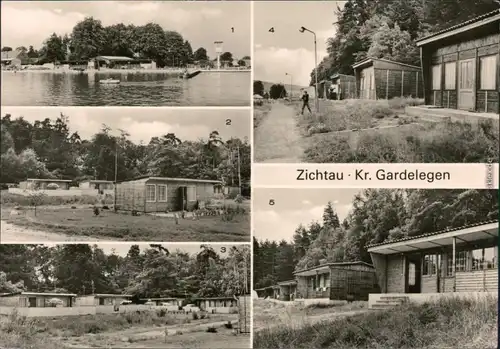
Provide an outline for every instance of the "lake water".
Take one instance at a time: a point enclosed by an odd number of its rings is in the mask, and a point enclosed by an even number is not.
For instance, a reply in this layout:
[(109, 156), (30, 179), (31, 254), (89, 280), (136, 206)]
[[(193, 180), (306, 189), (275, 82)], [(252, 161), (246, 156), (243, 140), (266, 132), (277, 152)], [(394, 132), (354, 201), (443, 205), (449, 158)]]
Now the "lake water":
[[(159, 72), (116, 72), (102, 72), (86, 74), (43, 72), (39, 71), (29, 72), (2, 72), (2, 105), (7, 106), (250, 106), (251, 72), (204, 72), (189, 80), (180, 79), (179, 74)], [(119, 79), (121, 84), (100, 84), (99, 80), (108, 78)]]

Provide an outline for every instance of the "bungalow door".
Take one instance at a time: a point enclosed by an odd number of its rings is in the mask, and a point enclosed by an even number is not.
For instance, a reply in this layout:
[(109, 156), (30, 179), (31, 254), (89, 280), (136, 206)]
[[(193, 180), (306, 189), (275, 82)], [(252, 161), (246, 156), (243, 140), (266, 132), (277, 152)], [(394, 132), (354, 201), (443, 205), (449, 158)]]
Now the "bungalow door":
[(187, 187), (185, 186), (183, 186), (178, 188), (178, 209), (179, 211), (183, 211), (187, 210)]
[(475, 77), (476, 79), (475, 59), (466, 59), (458, 62), (458, 109), (465, 110), (469, 111), (474, 109), (475, 93)]
[(420, 254), (412, 254), (406, 256), (405, 285), (405, 293), (421, 293), (421, 258)]

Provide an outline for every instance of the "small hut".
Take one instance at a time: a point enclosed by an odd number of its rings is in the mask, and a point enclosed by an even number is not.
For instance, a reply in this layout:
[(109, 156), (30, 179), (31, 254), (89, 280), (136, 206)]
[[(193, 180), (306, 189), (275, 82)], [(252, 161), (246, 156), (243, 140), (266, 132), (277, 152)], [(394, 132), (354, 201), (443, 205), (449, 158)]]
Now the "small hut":
[(352, 65), (355, 73), (357, 97), (361, 99), (391, 99), (397, 97), (404, 97), (423, 98), (424, 94), (423, 85), (423, 81), (420, 67), (392, 61), (384, 59), (369, 58)]
[(126, 181), (120, 182), (116, 184), (116, 210), (144, 212), (190, 211), (196, 208), (199, 203), (214, 198), (215, 194), (215, 187), (220, 186), (222, 182), (215, 180), (191, 179), (180, 178), (152, 177), (148, 176)]

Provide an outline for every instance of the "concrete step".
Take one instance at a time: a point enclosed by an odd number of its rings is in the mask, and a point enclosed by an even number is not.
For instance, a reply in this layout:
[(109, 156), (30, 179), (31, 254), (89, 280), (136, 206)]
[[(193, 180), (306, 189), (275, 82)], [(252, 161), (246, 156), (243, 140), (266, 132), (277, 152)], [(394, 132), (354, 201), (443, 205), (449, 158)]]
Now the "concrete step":
[(436, 123), (441, 122), (446, 122), (454, 120), (454, 119), (450, 117), (437, 114), (429, 113), (425, 113), (427, 114), (415, 115), (409, 115), (415, 118), (417, 122), (421, 120), (422, 121), (432, 122)]
[(494, 119), (498, 120), (494, 113), (479, 113), (463, 111), (454, 109), (445, 108), (409, 107), (405, 107), (405, 114), (411, 116), (420, 118), (425, 119), (446, 121), (446, 120), (466, 122), (472, 123), (476, 123), (481, 120)]
[(403, 300), (377, 300), (375, 304), (381, 304), (396, 305), (400, 305), (406, 302)]
[(392, 309), (398, 307), (398, 305), (394, 305), (384, 304), (374, 303), (371, 308), (374, 309)]
[(395, 300), (408, 301), (409, 299), (409, 297), (405, 296), (382, 296), (381, 295), (380, 300)]

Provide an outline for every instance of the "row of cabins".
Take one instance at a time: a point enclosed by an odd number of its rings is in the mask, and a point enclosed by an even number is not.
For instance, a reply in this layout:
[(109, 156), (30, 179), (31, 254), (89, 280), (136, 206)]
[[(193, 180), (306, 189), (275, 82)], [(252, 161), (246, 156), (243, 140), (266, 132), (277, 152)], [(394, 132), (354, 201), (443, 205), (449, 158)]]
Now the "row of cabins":
[[(74, 181), (70, 180), (56, 179), (39, 179), (29, 178), (19, 183), (19, 188), (26, 190), (50, 190), (52, 186), (52, 188), (63, 190), (70, 190)], [(79, 183), (78, 186), (79, 189), (92, 189), (101, 191), (104, 190), (114, 190), (114, 185), (113, 181), (101, 180), (84, 180)]]
[(117, 183), (116, 188), (116, 205), (117, 209), (125, 211), (134, 211), (147, 213), (154, 212), (191, 211), (201, 206), (205, 203), (221, 195), (229, 195), (236, 196), (239, 192), (240, 188), (236, 186), (223, 186), (222, 182), (218, 180), (192, 179), (180, 178), (158, 177), (147, 176)]
[(215, 180), (191, 179), (147, 176), (116, 183), (116, 191), (114, 182), (103, 180), (88, 180), (80, 182), (78, 187), (72, 187), (73, 180), (51, 179), (28, 179), (19, 183), (19, 188), (9, 188), (9, 192), (22, 194), (26, 191), (43, 190), (48, 194), (63, 195), (91, 194), (92, 193), (116, 195), (116, 209), (126, 211), (134, 211), (147, 213), (152, 212), (183, 211), (181, 210), (191, 211), (202, 203), (223, 195), (236, 196), (239, 192), (240, 188), (236, 186), (223, 186), (221, 181)]
[(375, 271), (373, 266), (367, 263), (361, 261), (349, 262), (339, 262), (327, 263), (323, 259), (318, 266), (296, 271), (294, 273), (294, 279), (280, 282), (273, 286), (268, 287), (255, 290), (259, 297), (269, 297), (285, 301), (301, 299), (359, 300), (368, 300), (369, 294), (379, 291)]
[(255, 290), (259, 297), (267, 297), (286, 301), (293, 300), (369, 300), (369, 307), (385, 306), (390, 299), (423, 302), (445, 296), (481, 297), (485, 295), (498, 296), (498, 236), (499, 228), (498, 221), (490, 221), (462, 227), (368, 245), (367, 250), (371, 255), (372, 265), (363, 262), (327, 263), (294, 273), (295, 279), (279, 282), (276, 285)]
[[(151, 306), (154, 306), (171, 311), (175, 311), (179, 310), (186, 305), (186, 300), (182, 298), (169, 298), (165, 297), (157, 298), (148, 298), (140, 299), (139, 304), (131, 304), (133, 296), (129, 295), (109, 294), (97, 294), (80, 296), (72, 293), (40, 292), (18, 292), (12, 293), (0, 294), (0, 315), (9, 315), (15, 309), (24, 315), (33, 316), (77, 315), (122, 312), (129, 310), (144, 309)], [(202, 310), (214, 313), (236, 313), (238, 308), (238, 298), (232, 297), (211, 297), (209, 298), (196, 298), (192, 300), (193, 304), (197, 306)], [(57, 308), (49, 312), (44, 308)]]
[[(391, 99), (397, 97), (423, 98), (426, 105), (443, 108), (486, 113), (500, 114), (500, 9), (499, 9), (420, 39), (416, 42), (420, 50), (421, 67), (377, 58), (369, 58), (352, 65), (354, 75), (337, 74), (320, 82), (318, 89), (322, 98), (335, 99), (359, 98), (364, 99)], [(337, 91), (332, 97), (330, 91)], [(330, 89), (333, 84), (336, 89)]]

